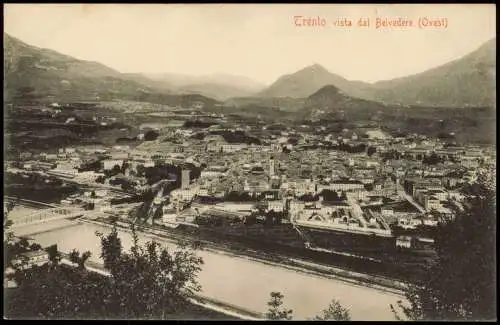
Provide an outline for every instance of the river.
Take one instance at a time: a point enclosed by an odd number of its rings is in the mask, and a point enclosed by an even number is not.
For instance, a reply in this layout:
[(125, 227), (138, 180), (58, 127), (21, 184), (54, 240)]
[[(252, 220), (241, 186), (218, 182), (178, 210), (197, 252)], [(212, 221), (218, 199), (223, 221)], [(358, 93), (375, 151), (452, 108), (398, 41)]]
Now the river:
[[(301, 273), (278, 266), (273, 266), (239, 257), (235, 257), (208, 251), (201, 251), (197, 254), (202, 257), (205, 263), (199, 275), (199, 281), (202, 286), (204, 295), (258, 312), (266, 312), (270, 291), (281, 291), (284, 295), (284, 305), (293, 310), (294, 319), (306, 319), (315, 315), (328, 306), (329, 302), (334, 298), (339, 300), (342, 305), (350, 309), (352, 319), (361, 321), (366, 320), (394, 320), (389, 304), (395, 304), (401, 297), (397, 295), (362, 286), (348, 284), (342, 281)], [(103, 263), (100, 257), (100, 241), (95, 232), (109, 233), (110, 227), (86, 223), (77, 223), (73, 226), (68, 226), (69, 220), (64, 227), (29, 236), (44, 247), (57, 243), (60, 251), (69, 252), (74, 248), (80, 251), (90, 250), (92, 254), (90, 260)], [(130, 250), (132, 240), (130, 233), (123, 231), (118, 232), (125, 250)], [(141, 234), (138, 242), (143, 243), (150, 239)], [(175, 249), (175, 244), (162, 242), (164, 246)], [(48, 229), (46, 224), (39, 230)], [(31, 233), (35, 233), (32, 228)]]

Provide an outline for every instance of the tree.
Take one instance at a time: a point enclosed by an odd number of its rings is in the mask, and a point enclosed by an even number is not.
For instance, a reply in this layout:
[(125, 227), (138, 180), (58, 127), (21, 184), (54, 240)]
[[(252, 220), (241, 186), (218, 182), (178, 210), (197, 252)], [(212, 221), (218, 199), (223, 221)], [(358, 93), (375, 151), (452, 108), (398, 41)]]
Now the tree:
[(196, 280), (197, 273), (201, 270), (200, 266), (204, 261), (195, 255), (193, 251), (184, 247), (172, 253), (155, 242), (147, 242), (143, 248), (138, 245), (138, 239), (136, 231), (132, 227), (133, 243), (130, 254), (121, 251), (121, 246), (116, 245), (116, 227), (106, 238), (101, 235), (102, 249), (104, 258), (111, 267), (110, 271), (113, 279), (115, 293), (112, 298), (112, 305), (121, 307), (123, 317), (154, 319), (165, 319), (166, 315), (182, 310), (188, 303), (188, 298), (201, 289)]
[(8, 215), (10, 211), (14, 208), (14, 204), (9, 203), (4, 211), (4, 217), (3, 221), (4, 231), (5, 234), (3, 243), (4, 247), (4, 274), (8, 267), (12, 266), (12, 262), (16, 257), (14, 249), (14, 245), (16, 244), (16, 240), (14, 234), (10, 229), (13, 224), (12, 220), (8, 219)]
[(322, 315), (315, 316), (314, 320), (331, 321), (349, 321), (351, 320), (349, 312), (350, 311), (346, 308), (342, 307), (338, 301), (334, 299), (330, 304), (328, 308), (322, 311)]
[(369, 146), (367, 150), (367, 155), (371, 157), (371, 155), (372, 157), (375, 152), (376, 154), (376, 147), (370, 146)]
[(27, 238), (25, 237), (21, 237), (17, 243), (19, 248), (24, 252), (28, 251), (30, 246), (30, 244)]
[(307, 193), (308, 194), (305, 194), (299, 197), (298, 199), (301, 201), (311, 202), (316, 200), (317, 198), (311, 194)]
[(85, 269), (85, 262), (90, 258), (91, 254), (91, 252), (89, 251), (87, 251), (81, 254), (77, 250), (73, 249), (69, 255), (69, 258), (71, 262), (76, 264), (78, 265), (78, 269), (83, 270)]
[(57, 243), (46, 248), (46, 250), (49, 256), (49, 261), (52, 263), (50, 264), (56, 265), (60, 262), (61, 258), (61, 256), (58, 250)]
[[(181, 312), (190, 306), (188, 298), (201, 289), (196, 280), (197, 274), (203, 261), (183, 245), (179, 250), (169, 251), (153, 241), (143, 247), (139, 246), (137, 233), (133, 227), (133, 245), (130, 253), (123, 252), (115, 225), (107, 237), (100, 234), (103, 254), (106, 265), (111, 266), (111, 276), (86, 271), (84, 265), (90, 256), (89, 252), (81, 254), (74, 249), (70, 254), (69, 259), (78, 265), (77, 269), (65, 264), (49, 263), (27, 269), (18, 269), (14, 275), (18, 288), (10, 292), (5, 309), (5, 314), (10, 318), (46, 318), (50, 319), (61, 318), (118, 318), (165, 319), (176, 313)], [(50, 256), (57, 256), (57, 245), (50, 249)]]
[(325, 201), (339, 201), (340, 199), (336, 191), (325, 189), (318, 195), (321, 196), (322, 196)]
[(156, 131), (152, 130), (150, 130), (145, 133), (144, 138), (145, 141), (153, 141), (157, 139), (159, 135)]
[(136, 168), (138, 178), (139, 177), (143, 177), (145, 173), (146, 168), (145, 167), (143, 164), (138, 164)]
[(37, 251), (42, 249), (42, 246), (40, 244), (36, 243), (32, 243), (29, 247), (29, 250), (32, 251)]
[(121, 173), (125, 174), (126, 170), (130, 168), (130, 164), (128, 162), (124, 162), (121, 168)]
[(78, 263), (79, 255), (80, 254), (75, 248), (69, 255), (69, 260), (73, 263)]
[(265, 212), (266, 224), (269, 225), (280, 225), (283, 218), (283, 213), (277, 212), (273, 210), (271, 210), (266, 213)]
[(34, 266), (28, 269), (16, 271), (14, 279), (18, 286), (6, 300), (5, 313), (8, 318), (28, 318), (45, 319), (68, 318), (72, 319), (79, 318), (102, 318), (116, 316), (111, 313), (106, 302), (112, 293), (109, 279), (103, 275), (87, 272), (81, 272), (72, 267), (65, 264), (52, 265), (47, 264), (40, 266)]
[(284, 295), (279, 292), (270, 292), (271, 300), (267, 304), (269, 307), (268, 311), (266, 314), (266, 318), (270, 320), (291, 320), (292, 318), (291, 314), (293, 313), (293, 310), (289, 310), (282, 308)]
[(245, 217), (245, 221), (244, 222), (245, 226), (251, 226), (257, 223), (257, 213), (252, 212), (251, 214)]
[(94, 210), (95, 208), (95, 204), (94, 202), (90, 202), (84, 205), (86, 206), (84, 208), (87, 210)]
[(121, 185), (122, 190), (126, 191), (130, 191), (134, 189), (135, 184), (132, 182), (128, 180), (124, 180)]
[(104, 260), (104, 267), (109, 270), (113, 273), (113, 271), (117, 265), (120, 257), (122, 253), (122, 247), (121, 240), (118, 236), (116, 225), (114, 225), (111, 231), (106, 237), (101, 233), (96, 232), (96, 234), (101, 240), (101, 253), (100, 257)]
[(427, 157), (427, 156), (423, 158), (422, 163), (425, 164), (431, 165), (435, 165), (439, 163), (443, 163), (443, 159), (439, 157), (436, 153), (432, 153), (431, 155)]
[(121, 172), (121, 168), (117, 163), (116, 166), (115, 164), (110, 172), (110, 175), (113, 176), (114, 176), (120, 173)]
[[(6, 219), (9, 213), (14, 209), (15, 205), (15, 203), (11, 201), (8, 201), (4, 206), (4, 219), (5, 219)], [(7, 220), (4, 220), (4, 223), (5, 221)]]
[[(496, 318), (496, 303), (495, 286), (496, 276), (495, 253), (496, 245), (495, 190), (482, 185), (473, 188), (474, 193), (470, 193), (463, 205), (464, 209), (454, 208), (455, 218), (437, 226), (435, 238), (435, 244), (438, 258), (435, 264), (430, 266), (427, 272), (428, 276), (425, 280), (409, 284), (406, 294), (406, 298), (409, 304), (397, 303), (400, 309), (407, 318), (414, 320), (491, 320)], [(395, 307), (390, 305), (397, 318), (402, 318)]]

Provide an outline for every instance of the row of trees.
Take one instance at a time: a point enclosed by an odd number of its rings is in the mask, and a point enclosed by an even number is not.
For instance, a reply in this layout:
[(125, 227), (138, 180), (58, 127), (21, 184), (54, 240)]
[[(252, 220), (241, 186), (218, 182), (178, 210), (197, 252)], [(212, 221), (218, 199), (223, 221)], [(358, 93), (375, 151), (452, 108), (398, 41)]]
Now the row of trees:
[[(440, 163), (444, 163), (446, 159), (440, 158), (436, 153), (432, 153), (429, 155), (423, 156), (421, 159), (423, 164), (432, 165), (436, 165)], [(404, 154), (395, 150), (390, 150), (392, 151), (385, 152), (381, 154), (380, 155), (382, 159), (384, 162), (388, 160), (398, 160), (403, 158)], [(452, 162), (456, 163), (457, 161), (456, 159), (452, 158), (448, 159)]]
[[(270, 320), (291, 320), (293, 317), (293, 310), (283, 307), (283, 303), (284, 295), (279, 292), (270, 292), (270, 300), (268, 303), (269, 308), (266, 314), (266, 318)], [(308, 320), (323, 321), (350, 321), (351, 319), (350, 313), (348, 309), (343, 307), (337, 299), (333, 299), (329, 306), (322, 311), (320, 315), (315, 316)]]
[(323, 197), (324, 202), (325, 201), (343, 201), (347, 200), (346, 192), (342, 191), (340, 195), (335, 191), (330, 191), (332, 190), (325, 189), (320, 193), (316, 195), (309, 194), (305, 194), (299, 197), (298, 199), (305, 202), (318, 201), (319, 197)]

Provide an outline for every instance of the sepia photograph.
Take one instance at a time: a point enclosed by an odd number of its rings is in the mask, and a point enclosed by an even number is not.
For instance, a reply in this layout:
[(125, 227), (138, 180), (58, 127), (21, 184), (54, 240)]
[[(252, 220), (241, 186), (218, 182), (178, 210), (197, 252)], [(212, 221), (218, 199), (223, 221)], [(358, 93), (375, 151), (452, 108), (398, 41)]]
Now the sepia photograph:
[(209, 320), (408, 321), (497, 321), (496, 215), (496, 4), (7, 4), (3, 5), (4, 121), (4, 255), (3, 318), (9, 320)]

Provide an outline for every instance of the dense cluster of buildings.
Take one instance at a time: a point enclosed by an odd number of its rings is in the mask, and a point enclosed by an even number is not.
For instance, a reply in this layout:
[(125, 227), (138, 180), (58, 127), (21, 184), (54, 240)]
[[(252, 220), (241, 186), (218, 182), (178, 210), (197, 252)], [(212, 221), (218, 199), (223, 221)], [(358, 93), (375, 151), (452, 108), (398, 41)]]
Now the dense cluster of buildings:
[[(495, 151), (489, 148), (476, 146), (459, 147), (447, 145), (439, 140), (416, 135), (404, 137), (392, 137), (378, 129), (360, 130), (344, 130), (337, 135), (298, 131), (291, 129), (268, 133), (266, 125), (255, 131), (250, 127), (234, 126), (223, 130), (254, 133), (261, 144), (228, 142), (222, 135), (205, 131), (201, 133), (189, 128), (169, 128), (160, 130), (160, 137), (153, 141), (145, 141), (133, 148), (126, 146), (87, 146), (67, 147), (55, 152), (43, 152), (36, 155), (26, 152), (20, 152), (18, 169), (40, 170), (50, 175), (70, 179), (90, 186), (100, 180), (102, 185), (112, 187), (116, 178), (126, 179), (132, 185), (130, 190), (137, 192), (150, 188), (140, 170), (163, 163), (180, 166), (188, 164), (201, 168), (200, 176), (192, 181), (187, 167), (183, 169), (179, 188), (169, 192), (158, 191), (152, 204), (162, 210), (161, 223), (175, 227), (178, 223), (196, 224), (197, 220), (223, 219), (243, 221), (250, 216), (274, 212), (283, 215), (282, 222), (292, 224), (300, 228), (328, 230), (387, 237), (391, 236), (395, 225), (404, 229), (416, 229), (420, 225), (434, 226), (443, 218), (453, 217), (453, 205), (459, 207), (463, 197), (459, 189), (465, 184), (475, 182), (479, 174), (487, 172), (496, 162)], [(82, 171), (83, 166), (97, 161), (99, 167)], [(94, 193), (92, 199), (106, 201), (105, 196)]]

